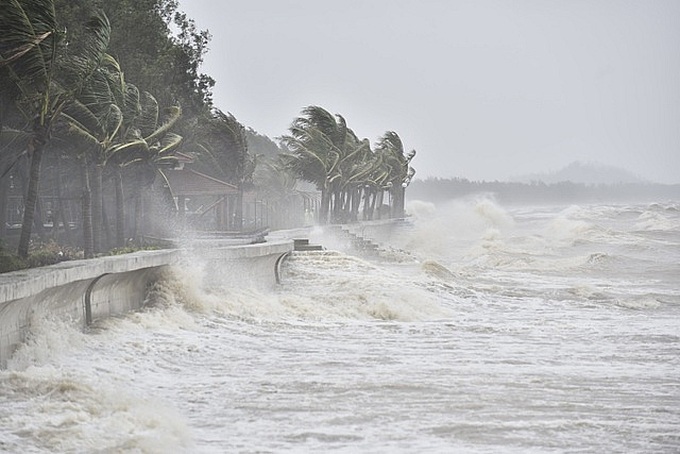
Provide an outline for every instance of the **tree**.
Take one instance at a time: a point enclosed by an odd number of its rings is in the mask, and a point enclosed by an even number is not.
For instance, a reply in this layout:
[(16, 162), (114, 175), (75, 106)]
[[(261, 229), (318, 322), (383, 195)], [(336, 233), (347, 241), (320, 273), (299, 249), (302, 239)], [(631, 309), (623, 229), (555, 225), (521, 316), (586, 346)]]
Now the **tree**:
[(97, 0), (112, 22), (112, 32), (110, 53), (115, 56), (126, 71), (126, 78), (136, 84), (141, 92), (146, 91), (154, 94), (161, 106), (180, 105), (185, 114), (179, 125), (180, 134), (187, 136), (190, 119), (208, 112), (212, 104), (212, 88), (215, 82), (212, 78), (198, 72), (212, 35), (207, 31), (197, 29), (195, 22), (179, 10), (179, 1), (172, 0)]
[(388, 131), (380, 139), (376, 147), (376, 152), (380, 154), (385, 167), (386, 177), (386, 187), (392, 196), (391, 217), (400, 218), (404, 216), (405, 189), (409, 184), (415, 174), (415, 170), (409, 165), (416, 153), (414, 149), (405, 156), (403, 144), (398, 134), (392, 131)]
[(240, 231), (243, 227), (243, 200), (244, 192), (248, 187), (252, 186), (253, 176), (257, 163), (257, 157), (250, 154), (248, 146), (247, 136), (245, 127), (230, 113), (225, 113), (218, 109), (213, 109), (210, 116), (203, 122), (201, 131), (204, 136), (196, 142), (201, 152), (201, 161), (205, 168), (206, 173), (210, 174), (237, 186), (238, 190), (237, 195), (234, 227)]
[(22, 129), (30, 136), (26, 151), (30, 158), (30, 170), (18, 254), (23, 257), (27, 257), (38, 195), (41, 166), (43, 154), (50, 140), (53, 127), (64, 107), (74, 96), (101, 61), (110, 37), (110, 27), (105, 15), (99, 13), (89, 18), (85, 27), (86, 39), (75, 54), (59, 47), (62, 35), (58, 31), (53, 0), (14, 1), (5, 4), (0, 12), (0, 29), (4, 30), (0, 38), (0, 58), (7, 69), (7, 74), (13, 88), (20, 93), (16, 104), (25, 122)]
[(368, 139), (360, 140), (347, 125), (345, 119), (339, 115), (333, 115), (319, 106), (311, 106), (304, 109), (301, 116), (294, 121), (290, 128), (290, 134), (281, 138), (283, 143), (290, 151), (282, 155), (288, 168), (302, 180), (313, 183), (321, 193), (321, 204), (319, 222), (323, 224), (329, 222), (345, 222), (357, 219), (362, 196), (366, 191), (366, 187), (370, 180), (375, 160)]
[[(147, 92), (140, 93), (136, 86), (126, 82), (116, 60), (109, 56), (96, 74), (78, 99), (70, 105), (64, 115), (68, 122), (70, 133), (88, 147), (89, 154), (83, 157), (84, 162), (92, 161), (95, 169), (93, 215), (95, 220), (93, 229), (96, 233), (102, 223), (102, 188), (104, 170), (108, 170), (113, 177), (116, 203), (116, 246), (124, 246), (125, 214), (124, 203), (123, 170), (133, 164), (154, 167), (171, 157), (171, 153), (180, 143), (181, 137), (169, 131), (181, 116), (181, 111), (178, 106), (167, 109), (162, 119), (156, 98)], [(94, 234), (95, 250), (98, 243)]]
[(83, 212), (91, 216), (84, 216), (84, 226), (85, 237), (89, 242), (91, 233), (92, 245), (85, 243), (85, 251), (92, 250), (99, 252), (103, 249), (101, 234), (104, 226), (102, 196), (103, 172), (112, 148), (118, 145), (122, 129), (136, 116), (138, 109), (133, 106), (126, 107), (130, 98), (134, 101), (134, 96), (128, 95), (128, 88), (122, 78), (122, 72), (118, 63), (112, 56), (106, 55), (99, 67), (88, 80), (76, 98), (66, 106), (62, 115), (67, 125), (67, 138), (76, 141), (80, 150), (78, 154), (84, 168), (82, 175), (84, 205)]
[(319, 106), (310, 106), (302, 110), (301, 116), (295, 119), (289, 130), (291, 134), (281, 137), (282, 143), (291, 151), (283, 155), (288, 168), (301, 179), (314, 184), (321, 193), (321, 204), (319, 216), (319, 223), (326, 224), (329, 220), (333, 184), (339, 177), (338, 168), (347, 135), (347, 129), (345, 121), (341, 116), (335, 116)]
[(273, 218), (268, 218), (270, 227), (277, 228), (288, 228), (297, 226), (304, 222), (305, 209), (310, 205), (308, 195), (296, 188), (297, 184), (296, 176), (291, 173), (285, 165), (281, 157), (273, 158), (266, 157), (259, 160), (253, 179), (258, 191), (267, 201), (267, 207)]
[[(120, 142), (107, 151), (107, 162), (113, 173), (116, 191), (116, 221), (117, 243), (119, 247), (124, 245), (124, 228), (125, 224), (123, 170), (129, 169), (134, 171), (134, 180), (137, 212), (136, 219), (140, 217), (140, 197), (143, 189), (152, 184), (158, 168), (176, 161), (174, 153), (183, 140), (182, 136), (174, 133), (173, 129), (182, 115), (182, 111), (179, 106), (171, 106), (161, 111), (154, 96), (144, 91), (138, 101), (140, 109), (139, 113), (125, 129), (120, 138)], [(133, 93), (133, 98), (137, 91), (128, 89), (128, 93)]]

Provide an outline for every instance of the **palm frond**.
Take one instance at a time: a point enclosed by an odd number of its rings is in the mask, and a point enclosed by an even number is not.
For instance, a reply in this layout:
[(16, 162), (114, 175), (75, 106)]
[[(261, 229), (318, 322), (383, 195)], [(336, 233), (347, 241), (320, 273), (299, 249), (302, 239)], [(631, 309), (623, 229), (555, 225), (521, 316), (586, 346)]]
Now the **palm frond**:
[(95, 13), (87, 19), (84, 29), (84, 35), (80, 41), (76, 52), (67, 56), (62, 62), (62, 70), (64, 75), (63, 82), (66, 89), (75, 92), (80, 91), (86, 82), (98, 69), (111, 64), (111, 59), (106, 52), (110, 41), (111, 28), (108, 19), (104, 13), (100, 11)]
[(147, 92), (145, 91), (140, 94), (139, 100), (141, 109), (140, 115), (136, 123), (139, 128), (145, 136), (150, 135), (157, 127), (159, 120), (160, 114), (158, 102), (155, 97)]
[(173, 133), (167, 133), (163, 138), (160, 143), (158, 147), (155, 151), (158, 158), (165, 158), (171, 152), (172, 152), (179, 146), (183, 139), (180, 135)]
[(20, 158), (26, 154), (31, 139), (31, 135), (22, 130), (4, 127), (0, 132), (0, 177), (4, 177), (14, 166)]
[(99, 147), (100, 145), (100, 138), (96, 136), (90, 128), (75, 118), (66, 113), (62, 113), (62, 118), (64, 119), (67, 126), (66, 133), (88, 144), (89, 145)]
[(9, 71), (11, 77), (24, 96), (32, 96), (37, 90), (48, 91), (52, 78), (52, 73), (58, 36), (56, 29), (57, 24), (53, 0), (38, 0), (27, 2), (16, 0), (10, 0), (3, 3), (0, 19), (0, 55)]
[(161, 137), (169, 132), (169, 131), (174, 125), (181, 116), (181, 108), (178, 106), (173, 106), (166, 109), (165, 116), (163, 123), (159, 126), (149, 135), (145, 137), (145, 140), (150, 143), (156, 141)]

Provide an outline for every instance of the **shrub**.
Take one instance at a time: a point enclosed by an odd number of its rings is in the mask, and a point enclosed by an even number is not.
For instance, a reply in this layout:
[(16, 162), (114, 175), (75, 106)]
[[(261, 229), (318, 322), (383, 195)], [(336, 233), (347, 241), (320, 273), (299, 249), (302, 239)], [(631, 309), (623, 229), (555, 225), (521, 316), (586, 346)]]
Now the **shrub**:
[(156, 246), (126, 246), (124, 247), (111, 249), (108, 254), (111, 255), (121, 255), (134, 252), (146, 250), (159, 250), (160, 248)]
[(16, 255), (0, 249), (0, 273), (4, 273), (24, 269), (29, 267), (27, 262)]
[(43, 242), (32, 244), (29, 252), (29, 256), (27, 260), (30, 267), (40, 267), (55, 264), (64, 261), (78, 259), (83, 257), (82, 251), (60, 245), (53, 240), (48, 240), (47, 242)]

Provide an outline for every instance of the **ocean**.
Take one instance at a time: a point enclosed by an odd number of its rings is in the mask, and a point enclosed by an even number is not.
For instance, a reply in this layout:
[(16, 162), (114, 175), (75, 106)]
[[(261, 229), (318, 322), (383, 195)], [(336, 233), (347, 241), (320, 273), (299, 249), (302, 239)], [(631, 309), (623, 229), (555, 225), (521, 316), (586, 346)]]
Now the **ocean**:
[(280, 286), (272, 290), (202, 286), (202, 268), (191, 260), (154, 289), (144, 311), (99, 321), (87, 332), (47, 317), (34, 319), (32, 334), (0, 374), (0, 453), (265, 453), (269, 452), (412, 453), (680, 453), (680, 204), (676, 202), (558, 206), (501, 206), (490, 197), (479, 196), (437, 205), (415, 201), (408, 204), (409, 222), (390, 238), (379, 238), (379, 255), (361, 255), (315, 228), (311, 239), (327, 248), (322, 252), (295, 252), (283, 263)]

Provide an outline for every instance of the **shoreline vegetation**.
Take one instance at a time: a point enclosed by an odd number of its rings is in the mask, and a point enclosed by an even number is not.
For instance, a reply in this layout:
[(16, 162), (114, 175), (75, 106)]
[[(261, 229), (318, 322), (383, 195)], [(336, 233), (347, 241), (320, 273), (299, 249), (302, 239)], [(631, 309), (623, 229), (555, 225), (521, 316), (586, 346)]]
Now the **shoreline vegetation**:
[(403, 217), (405, 191), (416, 171), (409, 165), (416, 151), (406, 151), (397, 132), (387, 131), (374, 142), (355, 134), (344, 117), (314, 105), (305, 107), (282, 136), (274, 141), (241, 124), (233, 115), (213, 104), (212, 91), (216, 80), (199, 71), (212, 36), (181, 11), (178, 0), (39, 0), (18, 0), (0, 8), (0, 255), (7, 268), (37, 266), (76, 257), (88, 258), (143, 246), (145, 237), (163, 238), (191, 231), (243, 232), (296, 227), (314, 222), (321, 224)]

